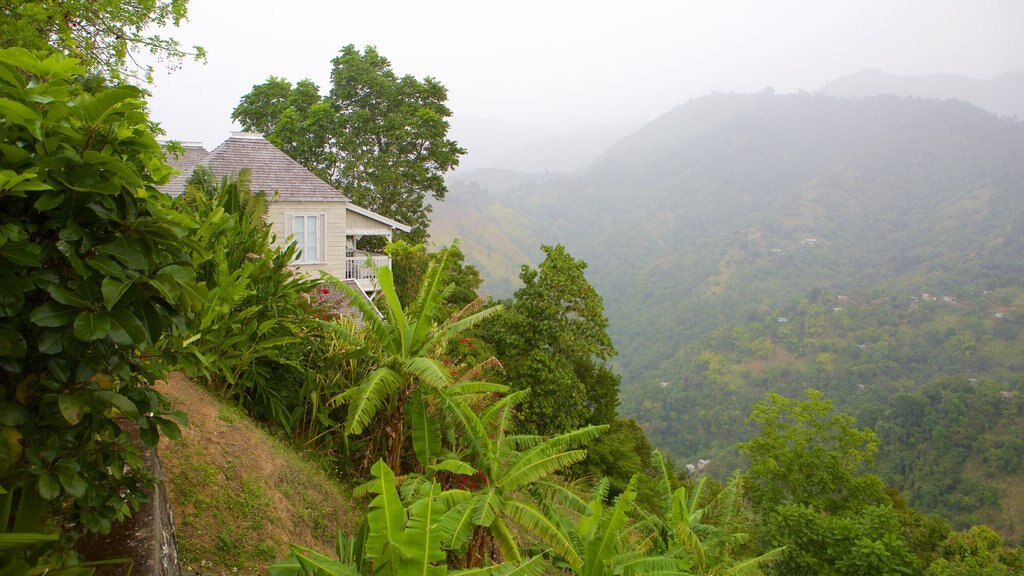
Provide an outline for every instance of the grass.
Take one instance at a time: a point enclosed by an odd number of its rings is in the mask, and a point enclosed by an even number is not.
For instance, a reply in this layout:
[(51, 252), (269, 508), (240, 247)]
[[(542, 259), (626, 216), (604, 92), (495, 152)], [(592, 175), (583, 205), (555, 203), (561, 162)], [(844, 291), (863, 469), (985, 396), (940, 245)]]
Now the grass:
[(161, 442), (160, 453), (175, 520), (180, 558), (186, 574), (265, 574), (267, 565), (288, 556), (288, 544), (297, 544), (327, 553), (332, 551), (337, 527), (351, 533), (357, 519), (359, 506), (352, 506), (349, 488), (336, 481), (318, 464), (257, 426), (238, 408), (219, 402), (208, 393), (179, 376), (174, 376), (161, 391), (189, 414), (190, 424), (178, 442)]

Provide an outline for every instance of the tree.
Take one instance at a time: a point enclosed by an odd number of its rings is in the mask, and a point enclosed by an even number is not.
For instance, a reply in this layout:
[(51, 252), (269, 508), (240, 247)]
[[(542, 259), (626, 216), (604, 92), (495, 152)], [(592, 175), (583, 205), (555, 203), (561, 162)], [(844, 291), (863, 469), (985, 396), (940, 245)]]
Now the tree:
[(755, 406), (748, 421), (758, 424), (761, 428), (754, 438), (738, 447), (752, 459), (745, 477), (754, 510), (760, 514), (759, 538), (766, 547), (785, 547), (787, 552), (778, 569), (779, 574), (837, 574), (842, 575), (911, 574), (920, 563), (912, 554), (906, 541), (900, 515), (896, 512), (880, 478), (864, 471), (877, 447), (877, 438), (870, 429), (856, 429), (854, 419), (846, 414), (832, 414), (832, 404), (820, 392), (809, 389), (807, 401), (793, 400), (772, 394)]
[(446, 190), (443, 174), (458, 165), (459, 157), (466, 152), (447, 136), (451, 112), (447, 105), (447, 89), (431, 76), (420, 80), (410, 75), (399, 77), (394, 72), (389, 61), (369, 45), (361, 52), (348, 44), (332, 62), (332, 85), (328, 95), (320, 97), (319, 87), (307, 79), (293, 86), (287, 80), (271, 77), (244, 96), (231, 115), (246, 129), (264, 133), (271, 142), (350, 197), (354, 203), (412, 226), (409, 242), (418, 243), (426, 239), (431, 209), (426, 202), (427, 195), (443, 201)]
[(202, 296), (184, 245), (193, 221), (171, 209), (168, 198), (154, 188), (171, 174), (146, 116), (142, 90), (131, 86), (86, 93), (78, 82), (85, 69), (62, 54), (41, 58), (21, 48), (0, 50), (0, 156), (3, 160), (0, 172), (0, 380), (0, 484), (9, 494), (3, 508), (5, 521), (16, 490), (22, 533), (47, 520), (47, 512), (60, 513), (66, 536), (109, 531), (112, 523), (125, 517), (145, 498), (144, 491), (152, 481), (127, 430), (137, 426), (144, 444), (154, 447), (161, 433), (174, 437), (179, 431), (150, 383), (163, 374), (156, 342), (202, 304)]
[(832, 414), (833, 405), (820, 391), (808, 390), (806, 402), (771, 394), (755, 406), (748, 421), (761, 427), (757, 435), (748, 442), (739, 444), (739, 449), (752, 459), (746, 477), (750, 497), (757, 511), (764, 511), (778, 505), (796, 503), (812, 506), (825, 512), (834, 513), (888, 501), (883, 485), (876, 475), (863, 474), (878, 446), (877, 436), (869, 429), (857, 430), (853, 417), (840, 413)]
[(506, 304), (506, 311), (484, 327), (485, 338), (495, 345), (497, 356), (507, 368), (509, 384), (512, 390), (531, 389), (530, 399), (518, 415), (528, 431), (541, 434), (559, 433), (587, 424), (604, 424), (613, 421), (618, 400), (619, 378), (606, 364), (616, 351), (606, 331), (608, 325), (602, 299), (585, 278), (586, 263), (571, 256), (562, 245), (540, 247), (547, 256), (536, 270), (524, 265), (520, 275), (523, 285)]
[(0, 48), (18, 46), (35, 50), (51, 46), (82, 62), (89, 72), (111, 80), (152, 80), (153, 66), (138, 64), (133, 54), (142, 51), (158, 56), (172, 69), (179, 66), (184, 58), (205, 59), (205, 50), (198, 45), (187, 51), (174, 39), (150, 33), (151, 28), (170, 25), (177, 26), (186, 19), (188, 0), (96, 0), (89, 2), (70, 2), (59, 0), (8, 0), (0, 4)]

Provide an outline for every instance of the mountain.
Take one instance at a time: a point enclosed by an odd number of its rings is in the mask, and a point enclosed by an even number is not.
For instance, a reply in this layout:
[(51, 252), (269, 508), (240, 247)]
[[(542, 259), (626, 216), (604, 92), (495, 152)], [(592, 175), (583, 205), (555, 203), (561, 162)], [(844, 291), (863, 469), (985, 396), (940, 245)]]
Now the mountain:
[(936, 99), (954, 99), (968, 102), (1000, 116), (1014, 116), (1024, 120), (1024, 71), (1015, 71), (989, 79), (980, 79), (951, 74), (899, 75), (876, 70), (865, 70), (860, 72), (835, 79), (820, 88), (819, 93), (839, 97), (865, 97), (881, 95), (909, 96)]
[(623, 121), (600, 124), (584, 124), (567, 122), (553, 123), (533, 123), (457, 117), (453, 121), (450, 135), (467, 150), (467, 155), (462, 158), (457, 173), (480, 169), (499, 169), (532, 172), (569, 172), (578, 169), (634, 129), (638, 123)]
[[(1024, 447), (1013, 442), (1024, 434), (1024, 184), (1024, 124), (961, 101), (883, 96), (852, 99), (815, 94), (765, 94), (714, 94), (679, 106), (621, 140), (576, 174), (537, 174), (490, 170), (462, 173), (452, 180), (448, 201), (435, 207), (435, 238), (462, 237), (468, 260), (481, 266), (491, 291), (501, 297), (514, 291), (519, 264), (537, 261), (537, 245), (559, 243), (589, 263), (588, 278), (603, 296), (623, 380), (621, 412), (637, 419), (655, 444), (682, 462), (708, 457), (721, 475), (742, 463), (731, 446), (750, 434), (742, 419), (767, 391), (798, 395), (809, 386), (819, 388), (883, 437), (879, 465), (886, 479), (926, 509), (942, 512), (959, 523), (984, 520), (1014, 540), (1024, 533), (1012, 517), (1024, 513), (1024, 495), (1012, 486), (1024, 485)], [(902, 418), (895, 405), (928, 405), (924, 421)]]

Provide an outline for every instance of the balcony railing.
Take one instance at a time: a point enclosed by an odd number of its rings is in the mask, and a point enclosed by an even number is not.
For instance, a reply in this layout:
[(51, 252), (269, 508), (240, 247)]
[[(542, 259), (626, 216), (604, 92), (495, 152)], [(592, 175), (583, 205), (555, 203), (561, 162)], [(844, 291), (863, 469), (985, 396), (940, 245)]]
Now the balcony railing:
[(357, 251), (353, 252), (350, 251), (346, 258), (345, 275), (345, 279), (360, 280), (375, 280), (375, 276), (373, 271), (373, 267), (391, 266), (390, 256)]

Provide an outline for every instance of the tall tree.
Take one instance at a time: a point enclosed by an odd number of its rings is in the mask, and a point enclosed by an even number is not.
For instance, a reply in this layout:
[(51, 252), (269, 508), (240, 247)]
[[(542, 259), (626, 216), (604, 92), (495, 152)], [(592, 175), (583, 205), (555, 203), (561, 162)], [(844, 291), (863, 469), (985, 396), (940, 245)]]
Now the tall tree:
[(586, 263), (573, 257), (561, 245), (540, 247), (547, 256), (536, 270), (524, 265), (520, 276), (524, 286), (517, 290), (503, 313), (487, 324), (485, 339), (494, 343), (499, 358), (508, 370), (508, 382), (512, 390), (531, 389), (530, 398), (519, 414), (521, 423), (531, 432), (543, 434), (559, 433), (587, 424), (604, 424), (613, 421), (618, 400), (619, 378), (606, 364), (616, 351), (606, 331), (608, 325), (602, 299), (585, 278)]
[(141, 52), (149, 52), (167, 62), (169, 68), (177, 68), (185, 58), (205, 59), (205, 51), (201, 46), (185, 49), (174, 39), (151, 33), (152, 28), (179, 24), (186, 19), (188, 0), (94, 0), (90, 2), (70, 2), (62, 0), (6, 0), (0, 3), (0, 48), (18, 46), (33, 49), (40, 49), (51, 46), (79, 60), (94, 74), (114, 80), (152, 80), (153, 66), (140, 64), (133, 55)]
[(332, 62), (331, 89), (327, 95), (321, 96), (318, 87), (307, 79), (294, 85), (281, 78), (271, 77), (244, 96), (231, 115), (247, 130), (259, 131), (289, 155), (348, 195), (355, 203), (412, 226), (410, 241), (416, 243), (426, 239), (431, 208), (426, 202), (427, 195), (442, 201), (447, 190), (443, 174), (458, 165), (459, 157), (466, 152), (447, 136), (451, 112), (447, 105), (447, 89), (431, 76), (420, 80), (410, 75), (400, 77), (392, 70), (390, 62), (369, 45), (362, 52), (348, 44)]

